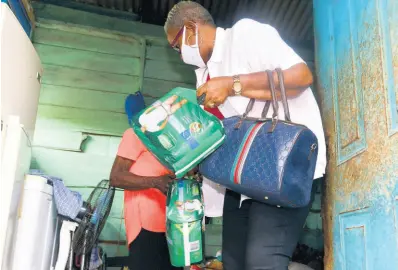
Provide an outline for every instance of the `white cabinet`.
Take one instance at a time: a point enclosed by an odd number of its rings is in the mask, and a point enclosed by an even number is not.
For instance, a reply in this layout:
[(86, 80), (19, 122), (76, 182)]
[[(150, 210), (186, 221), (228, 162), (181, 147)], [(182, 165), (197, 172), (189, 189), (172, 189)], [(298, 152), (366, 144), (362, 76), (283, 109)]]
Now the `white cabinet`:
[(12, 256), (15, 250), (15, 240), (18, 223), (18, 207), (20, 200), (24, 178), (29, 169), (31, 154), (31, 147), (30, 143), (33, 139), (38, 105), (42, 67), (38, 56), (30, 40), (7, 4), (0, 2), (0, 81), (2, 133), (0, 147), (0, 201), (0, 263), (1, 269), (8, 270), (12, 269)]
[(0, 235), (0, 269), (5, 270), (11, 270), (15, 247), (15, 242), (18, 226), (19, 209), (18, 207), (22, 193), (24, 177), (29, 168), (31, 156), (31, 148), (29, 145), (29, 141), (27, 136), (21, 127), (18, 116), (9, 116), (7, 120), (7, 124), (3, 126), (2, 135), (2, 142), (3, 144), (1, 160), (0, 197), (1, 214), (0, 223), (1, 228)]
[(33, 132), (35, 125), (38, 106), (40, 87), (40, 79), (43, 73), (41, 63), (33, 45), (7, 4), (1, 2), (0, 7), (0, 80), (1, 104), (1, 118), (3, 122), (7, 122), (8, 115), (16, 115), (20, 117), (20, 121), (30, 136), (33, 136)]

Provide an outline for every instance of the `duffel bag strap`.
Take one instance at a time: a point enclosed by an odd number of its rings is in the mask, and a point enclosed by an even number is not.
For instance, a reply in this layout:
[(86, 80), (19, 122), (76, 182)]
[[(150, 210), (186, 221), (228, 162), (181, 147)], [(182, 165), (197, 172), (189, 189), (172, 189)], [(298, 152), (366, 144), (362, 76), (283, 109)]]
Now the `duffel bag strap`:
[(234, 129), (239, 129), (243, 122), (245, 120), (252, 109), (254, 105), (255, 101), (255, 99), (250, 99), (248, 104), (244, 113), (241, 117), (241, 118), (234, 127)]
[(276, 71), (277, 73), (280, 86), (281, 96), (283, 106), (284, 110), (285, 118), (286, 121), (291, 122), (290, 112), (289, 109), (286, 92), (284, 82), (284, 78), (282, 70), (279, 68), (277, 68)]
[(269, 70), (266, 71), (268, 78), (271, 94), (272, 99), (271, 102), (273, 108), (272, 123), (271, 128), (270, 126), (269, 132), (273, 132), (279, 119), (278, 113), (279, 109), (279, 107), (276, 94), (275, 85), (273, 77), (273, 72)]
[[(266, 101), (259, 120), (263, 120), (266, 119), (270, 106), (272, 103), (273, 111), (273, 117), (272, 115), (273, 122), (273, 126), (271, 129), (272, 132), (275, 127), (278, 119), (278, 110), (279, 108), (276, 93), (275, 86), (273, 78), (273, 72), (267, 69), (266, 74), (267, 72), (270, 87), (272, 99), (271, 101)], [(234, 129), (239, 129), (243, 121), (247, 118), (253, 107), (255, 102), (255, 98), (251, 98), (253, 99), (250, 99), (248, 104), (244, 113), (241, 117), (240, 121), (235, 125)], [(279, 75), (278, 73), (278, 77), (279, 79)], [(288, 116), (289, 118), (290, 120), (290, 116)], [(283, 84), (283, 79), (282, 82)]]
[[(258, 120), (262, 120), (266, 119), (270, 106), (271, 103), (268, 99), (265, 103), (264, 107), (261, 114), (261, 118)], [(245, 112), (242, 116), (241, 118), (244, 119), (246, 118), (252, 109), (254, 105), (255, 101), (255, 99), (250, 99), (249, 103), (248, 104)]]
[(268, 99), (265, 103), (261, 116), (261, 119), (266, 119), (271, 103)]

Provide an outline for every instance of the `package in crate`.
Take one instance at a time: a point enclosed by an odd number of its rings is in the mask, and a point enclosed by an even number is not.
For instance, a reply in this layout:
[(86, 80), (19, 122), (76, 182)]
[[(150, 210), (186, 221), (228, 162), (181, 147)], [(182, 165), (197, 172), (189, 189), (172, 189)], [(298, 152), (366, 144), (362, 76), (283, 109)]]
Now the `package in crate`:
[(188, 266), (192, 264), (201, 263), (203, 260), (203, 222), (204, 212), (203, 199), (200, 184), (195, 180), (184, 179), (173, 182), (169, 190), (167, 198), (166, 217), (166, 234), (169, 250), (170, 258), (172, 265), (177, 267)]
[(174, 172), (178, 178), (182, 177), (190, 170), (196, 166), (222, 144), (225, 138), (224, 130), (221, 122), (214, 116), (206, 112), (197, 103), (195, 90), (183, 88), (175, 88), (167, 94), (139, 113), (136, 114), (132, 122), (132, 127), (139, 138), (143, 143), (161, 163)]

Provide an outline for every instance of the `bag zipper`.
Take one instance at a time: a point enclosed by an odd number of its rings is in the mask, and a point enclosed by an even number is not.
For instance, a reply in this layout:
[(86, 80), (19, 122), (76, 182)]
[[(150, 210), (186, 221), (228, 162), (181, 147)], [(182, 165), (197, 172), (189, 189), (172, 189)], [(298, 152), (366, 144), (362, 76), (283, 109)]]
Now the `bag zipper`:
[[(245, 120), (259, 122), (268, 122), (268, 121), (272, 122), (272, 118), (268, 118), (262, 119), (263, 118), (245, 117), (247, 118), (242, 118), (240, 119), (242, 123)], [(309, 129), (306, 125), (301, 124), (278, 119), (277, 123), (278, 122), (283, 123), (287, 125), (294, 126), (298, 126), (303, 127)], [(230, 118), (225, 118), (225, 119), (229, 119)], [(237, 116), (235, 116), (232, 117), (236, 117)]]

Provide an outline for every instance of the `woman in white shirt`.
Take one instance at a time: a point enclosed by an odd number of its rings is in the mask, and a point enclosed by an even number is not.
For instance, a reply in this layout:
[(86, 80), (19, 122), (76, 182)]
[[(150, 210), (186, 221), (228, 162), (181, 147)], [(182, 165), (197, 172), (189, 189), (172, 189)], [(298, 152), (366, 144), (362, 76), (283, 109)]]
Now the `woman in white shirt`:
[[(197, 66), (197, 96), (205, 95), (204, 108), (221, 119), (243, 114), (251, 97), (256, 99), (251, 116), (259, 117), (265, 102), (271, 98), (266, 70), (282, 69), (289, 102), (291, 118), (293, 122), (305, 125), (313, 131), (317, 137), (319, 148), (315, 179), (323, 177), (326, 165), (326, 146), (319, 109), (310, 87), (313, 79), (310, 71), (306, 64), (281, 38), (276, 30), (271, 26), (248, 19), (239, 20), (231, 29), (217, 28), (210, 13), (196, 2), (184, 1), (175, 5), (169, 13), (165, 26), (165, 31), (170, 45), (181, 54), (182, 59), (185, 63)], [(217, 186), (208, 179), (204, 179), (203, 188), (205, 203), (205, 215), (211, 217), (223, 215), (223, 237), (222, 254), (224, 270), (247, 270), (262, 269), (287, 270), (290, 259), (295, 248), (309, 211), (310, 206), (296, 209), (280, 208), (253, 200), (245, 196)], [(279, 85), (277, 75), (274, 74), (275, 85)], [(272, 114), (271, 108), (267, 116)], [(283, 116), (283, 110), (278, 114)], [(284, 106), (279, 106), (281, 111)]]

